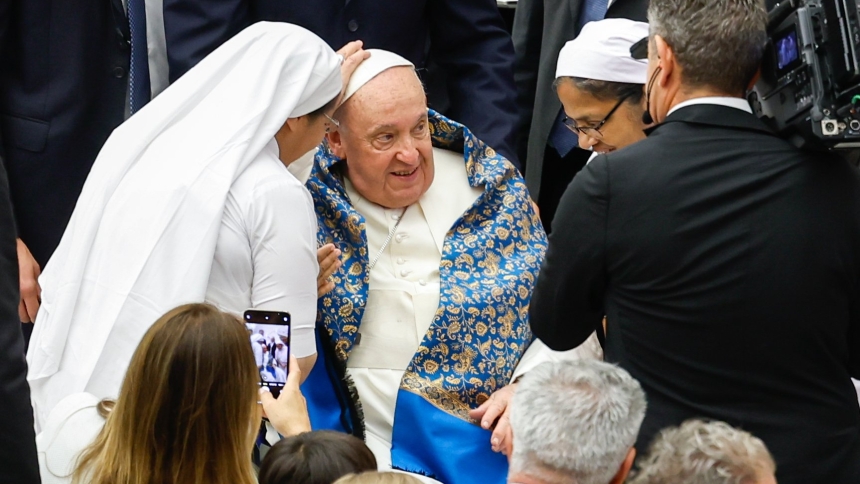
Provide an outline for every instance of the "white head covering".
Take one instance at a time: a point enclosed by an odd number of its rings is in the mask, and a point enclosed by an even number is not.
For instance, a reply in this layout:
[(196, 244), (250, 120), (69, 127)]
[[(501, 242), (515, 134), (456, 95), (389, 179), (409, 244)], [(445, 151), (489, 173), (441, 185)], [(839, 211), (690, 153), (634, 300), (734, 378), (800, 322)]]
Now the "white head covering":
[(648, 24), (627, 19), (605, 19), (585, 24), (577, 38), (566, 43), (560, 52), (557, 65), (556, 77), (573, 77), (613, 82), (644, 84), (647, 80), (647, 59), (632, 59), (629, 49), (632, 45), (648, 35)]
[(367, 49), (370, 53), (370, 57), (362, 62), (354, 72), (348, 83), (341, 105), (362, 87), (378, 75), (387, 70), (394, 67), (415, 67), (411, 62), (399, 55), (389, 51), (378, 49)]
[(278, 326), (276, 330), (277, 335), (280, 336), (289, 337), (290, 335), (290, 330), (288, 326)]
[(116, 396), (130, 358), (144, 333), (158, 317), (179, 304), (204, 300), (226, 196), (234, 180), (257, 157), (288, 118), (311, 113), (336, 97), (341, 89), (340, 58), (321, 39), (303, 28), (283, 23), (257, 23), (229, 40), (112, 133), (97, 157), (60, 244), (41, 276), (42, 302), (28, 353), (29, 376), (38, 429), (56, 403), (71, 393), (86, 391), (101, 397)]

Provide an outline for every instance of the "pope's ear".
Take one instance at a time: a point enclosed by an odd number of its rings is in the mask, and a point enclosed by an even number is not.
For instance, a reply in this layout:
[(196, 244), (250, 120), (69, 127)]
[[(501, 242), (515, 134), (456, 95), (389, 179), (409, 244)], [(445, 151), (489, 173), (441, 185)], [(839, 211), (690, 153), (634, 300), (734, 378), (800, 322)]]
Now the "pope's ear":
[(345, 150), (343, 146), (343, 138), (340, 131), (335, 129), (326, 135), (331, 150), (334, 155), (341, 159), (345, 159)]

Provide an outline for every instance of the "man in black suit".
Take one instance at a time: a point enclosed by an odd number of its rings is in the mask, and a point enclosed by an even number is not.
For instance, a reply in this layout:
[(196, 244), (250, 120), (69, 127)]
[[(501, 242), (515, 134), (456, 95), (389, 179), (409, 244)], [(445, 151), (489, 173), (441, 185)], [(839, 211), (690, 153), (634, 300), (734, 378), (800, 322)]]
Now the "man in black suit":
[(762, 1), (714, 0), (650, 0), (649, 82), (645, 92), (656, 124), (643, 141), (592, 160), (573, 181), (561, 201), (547, 256), (531, 302), (530, 321), (534, 334), (556, 351), (578, 346), (607, 317), (605, 357), (628, 370), (644, 386), (649, 407), (636, 447), (641, 451), (659, 429), (697, 417), (719, 419), (762, 438), (776, 459), (779, 484), (805, 483), (854, 484), (860, 482), (860, 409), (849, 377), (860, 377), (860, 176), (857, 169), (830, 154), (804, 154), (767, 130), (742, 98), (762, 59), (767, 18)]
[(47, 262), (60, 240), (92, 163), (111, 131), (123, 121), (126, 109), (129, 62), (129, 27), (121, 0), (90, 1), (84, 0), (13, 0), (3, 2), (7, 10), (8, 30), (4, 35), (4, 55), (0, 72), (0, 126), (19, 243), (18, 252), (21, 263), (23, 296), (19, 313), (22, 322), (32, 321), (38, 308), (38, 292), (35, 278)]
[(525, 174), (530, 192), (540, 207), (542, 221), (547, 231), (551, 231), (553, 219), (559, 199), (573, 177), (585, 164), (592, 152), (577, 148), (577, 137), (563, 126), (560, 119), (561, 105), (553, 87), (558, 56), (565, 43), (576, 38), (585, 23), (606, 18), (625, 18), (646, 23), (647, 0), (518, 0), (512, 33), (516, 56), (515, 75), (519, 121), (516, 140), (519, 159), (525, 166)]
[[(445, 114), (467, 126), (480, 138), (516, 164), (514, 133), (517, 118), (513, 72), (513, 47), (495, 0), (426, 0), (414, 1), (392, 0), (283, 0), (275, 2), (268, 0), (164, 0), (164, 21), (171, 81), (175, 80), (222, 43), (252, 23), (263, 20), (289, 22), (310, 29), (336, 50), (353, 40), (363, 40), (365, 48), (377, 48), (392, 51), (408, 59), (421, 70), (430, 60), (443, 70), (449, 106)], [(430, 89), (432, 107), (436, 101), (432, 97), (435, 89)]]
[[(30, 402), (30, 393), (26, 378), (27, 368), (24, 356), (24, 345), (17, 311), (20, 301), (16, 241), (16, 228), (10, 202), (8, 180), (4, 163), (2, 132), (0, 132), (0, 483), (38, 484), (40, 480), (35, 441), (33, 411)], [(2, 65), (8, 48), (8, 37), (10, 25), (10, 2), (0, 2), (0, 65)]]

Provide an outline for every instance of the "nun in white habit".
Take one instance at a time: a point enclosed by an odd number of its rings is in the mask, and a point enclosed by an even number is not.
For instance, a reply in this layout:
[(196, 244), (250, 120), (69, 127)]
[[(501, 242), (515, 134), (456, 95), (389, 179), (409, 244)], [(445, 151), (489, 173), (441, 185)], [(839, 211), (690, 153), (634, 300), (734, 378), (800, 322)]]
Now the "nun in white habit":
[(576, 134), (581, 148), (599, 153), (607, 153), (627, 146), (645, 138), (644, 129), (648, 126), (642, 121), (645, 110), (644, 84), (647, 80), (647, 59), (633, 59), (630, 49), (637, 42), (648, 37), (648, 24), (627, 19), (605, 19), (586, 24), (577, 38), (566, 43), (560, 52), (557, 65), (555, 87), (565, 112), (564, 124)]
[(234, 36), (114, 132), (102, 149), (90, 173), (62, 241), (41, 277), (42, 303), (28, 353), (29, 379), (38, 430), (56, 403), (72, 393), (87, 392), (101, 398), (116, 396), (132, 354), (144, 333), (160, 315), (181, 304), (206, 301), (239, 316), (247, 307), (290, 312), (293, 320), (293, 352), (308, 372), (316, 357), (314, 327), (317, 293), (316, 220), (308, 191), (287, 171), (285, 166), (318, 144), (327, 129), (327, 115), (336, 106), (345, 78), (366, 55), (357, 42), (347, 45), (339, 56), (318, 37), (303, 28), (283, 23), (259, 23)]

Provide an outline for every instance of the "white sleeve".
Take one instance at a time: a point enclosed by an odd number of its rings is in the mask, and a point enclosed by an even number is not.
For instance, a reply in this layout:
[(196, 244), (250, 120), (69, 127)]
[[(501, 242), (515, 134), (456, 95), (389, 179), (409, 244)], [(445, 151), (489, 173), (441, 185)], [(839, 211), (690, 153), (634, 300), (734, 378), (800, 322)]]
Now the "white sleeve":
[(314, 331), (317, 306), (317, 276), (319, 271), (316, 238), (317, 225), (310, 193), (295, 180), (276, 179), (261, 185), (256, 188), (246, 224), (250, 240), (254, 274), (251, 292), (251, 304), (254, 309), (288, 312), (291, 316), (291, 353), (298, 358), (313, 356), (316, 352)]
[(579, 346), (573, 349), (565, 351), (554, 351), (549, 348), (537, 338), (533, 342), (521, 359), (516, 368), (512, 377), (512, 381), (545, 362), (549, 362), (586, 359), (603, 359), (602, 349), (597, 338), (596, 332), (593, 332), (589, 338)]

